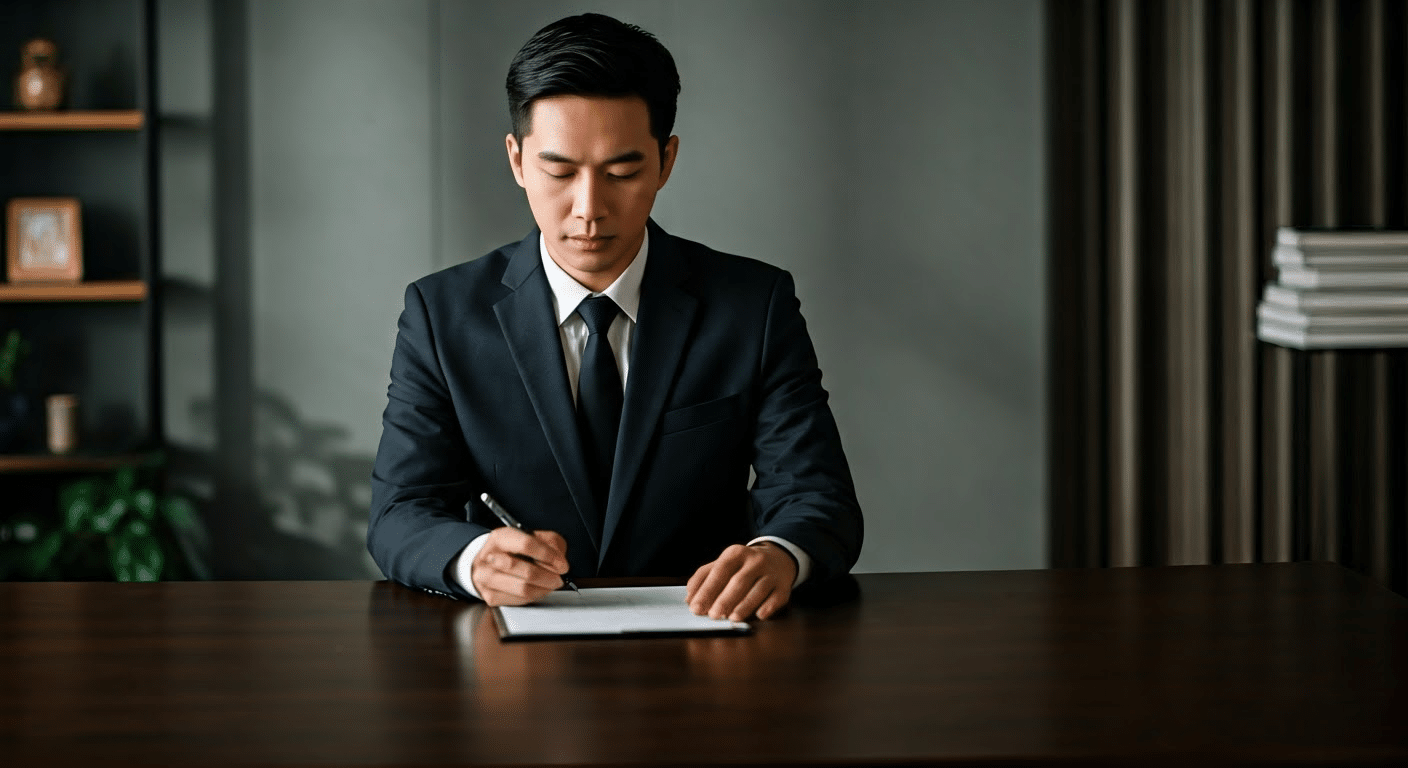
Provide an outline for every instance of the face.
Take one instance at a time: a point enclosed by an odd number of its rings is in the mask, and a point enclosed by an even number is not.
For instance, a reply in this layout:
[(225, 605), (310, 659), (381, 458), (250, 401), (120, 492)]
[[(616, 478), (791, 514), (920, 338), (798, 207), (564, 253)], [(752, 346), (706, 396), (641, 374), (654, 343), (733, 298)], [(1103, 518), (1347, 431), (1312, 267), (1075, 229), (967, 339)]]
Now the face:
[(512, 134), (505, 137), (509, 160), (517, 183), (524, 188), (535, 220), (544, 235), (550, 257), (579, 283), (594, 291), (604, 290), (625, 270), (639, 250), (656, 193), (664, 186), (671, 172), (678, 144), (677, 136), (668, 139), (662, 164), (659, 145), (650, 132), (648, 107), (639, 97), (612, 98), (579, 96), (555, 96), (534, 101), (531, 113), (531, 132), (524, 136), (521, 147)]

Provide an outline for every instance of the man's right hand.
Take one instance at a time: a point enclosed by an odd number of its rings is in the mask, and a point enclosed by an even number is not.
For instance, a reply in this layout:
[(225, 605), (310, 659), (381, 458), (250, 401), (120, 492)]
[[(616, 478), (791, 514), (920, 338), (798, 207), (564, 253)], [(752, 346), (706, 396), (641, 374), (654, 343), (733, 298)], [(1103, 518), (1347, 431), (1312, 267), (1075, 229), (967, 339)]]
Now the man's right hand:
[(569, 566), (566, 556), (567, 546), (564, 538), (553, 531), (536, 531), (530, 534), (505, 526), (492, 530), (471, 564), (471, 579), (481, 598), (490, 606), (521, 605), (535, 602), (563, 585), (562, 574), (567, 573)]

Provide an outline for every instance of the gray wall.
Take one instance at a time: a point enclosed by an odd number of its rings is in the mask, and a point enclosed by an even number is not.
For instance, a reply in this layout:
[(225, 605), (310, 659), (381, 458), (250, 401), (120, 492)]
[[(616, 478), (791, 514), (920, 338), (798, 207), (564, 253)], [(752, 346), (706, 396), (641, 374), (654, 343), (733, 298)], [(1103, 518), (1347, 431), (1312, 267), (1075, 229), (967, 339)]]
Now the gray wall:
[[(684, 85), (677, 124), (681, 159), (653, 214), (671, 232), (782, 266), (794, 272), (868, 520), (860, 571), (1032, 568), (1044, 566), (1044, 247), (1041, 13), (1039, 0), (915, 2), (635, 2), (499, 4), (421, 0), (285, 0), (248, 3), (249, 314), (256, 453), (281, 459), (255, 462), (258, 519), (243, 521), (258, 563), (318, 547), (323, 555), (289, 571), (296, 575), (355, 575), (370, 565), (355, 543), (365, 528), (365, 478), (378, 438), (396, 319), (406, 282), (523, 237), (532, 219), (504, 159), (504, 72), (516, 48), (542, 24), (585, 9), (608, 13), (653, 31), (675, 54)], [(208, 239), (211, 149), (199, 130), (171, 129), (165, 138), (167, 271), (192, 299), (167, 324), (168, 417), (172, 440), (198, 457), (213, 450), (211, 334), (221, 303)], [(209, 108), (208, 82), (192, 74), (210, 71), (210, 9), (199, 0), (163, 0), (163, 95), (176, 125)], [(201, 488), (199, 460), (191, 462), (191, 488)]]

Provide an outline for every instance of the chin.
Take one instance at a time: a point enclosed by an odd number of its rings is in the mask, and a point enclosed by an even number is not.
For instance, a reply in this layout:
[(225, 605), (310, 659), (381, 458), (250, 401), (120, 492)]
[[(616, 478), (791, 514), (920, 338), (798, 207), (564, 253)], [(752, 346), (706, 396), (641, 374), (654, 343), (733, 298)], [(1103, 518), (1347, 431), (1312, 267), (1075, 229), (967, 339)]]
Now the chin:
[(595, 274), (610, 271), (619, 260), (615, 258), (604, 258), (582, 259), (574, 259), (573, 264), (574, 268), (581, 272), (589, 274)]
[(579, 247), (570, 241), (565, 241), (563, 250), (566, 257), (579, 268), (589, 270), (607, 268), (621, 259), (619, 244), (613, 241), (600, 250), (590, 250)]

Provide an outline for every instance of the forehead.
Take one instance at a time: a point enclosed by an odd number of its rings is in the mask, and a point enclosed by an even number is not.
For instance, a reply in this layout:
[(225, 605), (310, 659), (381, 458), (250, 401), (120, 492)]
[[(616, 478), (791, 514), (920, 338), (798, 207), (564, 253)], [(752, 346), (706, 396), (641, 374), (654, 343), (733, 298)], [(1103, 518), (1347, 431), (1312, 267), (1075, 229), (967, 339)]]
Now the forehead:
[(573, 157), (601, 154), (608, 156), (631, 150), (647, 152), (656, 144), (650, 133), (649, 112), (644, 100), (637, 97), (610, 97), (565, 95), (542, 98), (533, 102), (530, 114), (531, 130), (524, 138), (524, 148), (532, 152), (552, 151)]

